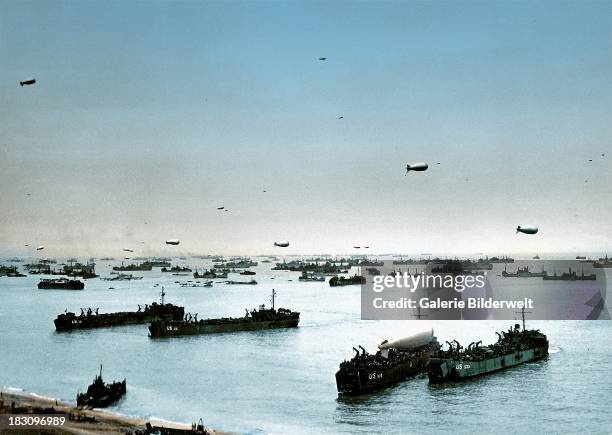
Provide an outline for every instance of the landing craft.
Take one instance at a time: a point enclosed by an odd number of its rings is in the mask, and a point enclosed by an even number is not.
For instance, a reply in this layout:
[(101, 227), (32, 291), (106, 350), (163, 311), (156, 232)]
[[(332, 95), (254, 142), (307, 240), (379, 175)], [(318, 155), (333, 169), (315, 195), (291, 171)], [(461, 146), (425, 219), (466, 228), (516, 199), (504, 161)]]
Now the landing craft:
[(168, 239), (170, 240), (166, 240), (166, 244), (169, 245), (178, 245), (180, 244), (180, 240), (176, 239)]
[(424, 171), (428, 169), (428, 164), (424, 162), (415, 162), (417, 163), (407, 164), (406, 167), (406, 174), (410, 171)]
[(287, 247), (289, 246), (289, 242), (287, 241), (283, 241), (279, 242), (274, 242), (274, 246), (279, 247)]
[(43, 250), (45, 247), (44, 246), (40, 246), (35, 249), (38, 251)]
[(324, 61), (328, 59), (325, 57), (321, 57), (320, 56), (319, 61)]
[(123, 251), (128, 252), (134, 252), (134, 250), (130, 248), (124, 248)]
[(354, 246), (355, 249), (360, 249), (360, 246)]
[(217, 210), (223, 210), (224, 208), (224, 206), (220, 206), (222, 207), (217, 207)]
[(516, 233), (520, 232), (526, 234), (535, 234), (538, 232), (538, 228), (534, 226), (521, 226), (519, 225), (516, 229)]
[(21, 80), (20, 84), (23, 88), (24, 85), (32, 85), (36, 83), (36, 80), (33, 78), (22, 81)]

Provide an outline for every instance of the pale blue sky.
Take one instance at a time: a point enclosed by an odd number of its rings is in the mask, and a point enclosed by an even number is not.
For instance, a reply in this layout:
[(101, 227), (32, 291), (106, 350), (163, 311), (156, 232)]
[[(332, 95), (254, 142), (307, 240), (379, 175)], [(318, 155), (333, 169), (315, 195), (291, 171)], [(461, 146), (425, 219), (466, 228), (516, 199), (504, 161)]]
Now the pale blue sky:
[[(612, 2), (181, 2), (13, 2), (2, 0), (0, 4), (0, 183), (4, 206), (0, 211), (0, 250), (27, 252), (22, 244), (46, 244), (49, 253), (115, 253), (125, 246), (137, 247), (142, 253), (167, 252), (162, 240), (175, 236), (184, 242), (175, 252), (271, 253), (273, 240), (290, 240), (286, 253), (352, 252), (351, 246), (368, 244), (378, 252), (488, 252), (605, 251), (611, 247)], [(526, 222), (542, 228), (538, 237), (516, 237), (513, 228)], [(430, 171), (403, 176), (406, 161), (429, 161)], [(21, 88), (18, 81), (33, 76), (38, 84)], [(225, 214), (215, 209), (222, 204), (231, 210)]]

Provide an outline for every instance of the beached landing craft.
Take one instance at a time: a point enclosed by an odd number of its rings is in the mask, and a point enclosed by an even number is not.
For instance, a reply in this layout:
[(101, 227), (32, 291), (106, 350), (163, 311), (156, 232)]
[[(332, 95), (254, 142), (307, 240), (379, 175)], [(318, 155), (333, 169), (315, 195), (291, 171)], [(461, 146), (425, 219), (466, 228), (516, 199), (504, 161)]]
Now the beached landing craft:
[(261, 305), (258, 310), (247, 311), (246, 315), (241, 318), (228, 318), (197, 320), (197, 313), (194, 317), (189, 314), (182, 320), (167, 321), (159, 320), (153, 321), (149, 327), (150, 337), (155, 338), (171, 337), (189, 335), (230, 332), (297, 327), (299, 322), (300, 313), (283, 308), (275, 309), (275, 299), (276, 293), (273, 289), (271, 298), (272, 304), (272, 308), (266, 309), (264, 305)]
[(121, 382), (115, 382), (111, 384), (105, 384), (102, 378), (102, 366), (100, 366), (100, 374), (95, 378), (93, 382), (88, 388), (86, 393), (81, 394), (77, 394), (77, 406), (80, 408), (106, 407), (120, 399), (124, 395), (126, 394), (126, 378)]
[(508, 330), (498, 333), (498, 342), (488, 346), (480, 346), (481, 342), (471, 343), (465, 350), (456, 340), (451, 343), (447, 342), (449, 350), (440, 350), (433, 355), (427, 365), (427, 371), (430, 383), (442, 383), (450, 381), (459, 381), (484, 375), (547, 357), (549, 344), (546, 336), (538, 330), (525, 330), (524, 309), (522, 309), (523, 323), (522, 331), (518, 324)]
[(432, 330), (390, 342), (385, 341), (379, 345), (379, 351), (373, 355), (367, 353), (363, 347), (359, 346), (362, 351), (361, 354), (357, 349), (353, 348), (356, 354), (351, 360), (342, 362), (336, 376), (337, 391), (341, 395), (356, 395), (385, 388), (409, 377), (414, 376), (424, 371), (430, 355), (439, 350), (440, 346)]

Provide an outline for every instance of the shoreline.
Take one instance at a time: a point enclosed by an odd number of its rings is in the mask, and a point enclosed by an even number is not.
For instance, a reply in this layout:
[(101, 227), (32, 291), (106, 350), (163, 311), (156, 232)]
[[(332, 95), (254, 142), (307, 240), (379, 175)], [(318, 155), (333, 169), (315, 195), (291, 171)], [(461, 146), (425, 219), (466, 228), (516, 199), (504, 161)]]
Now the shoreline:
[[(70, 404), (51, 398), (39, 396), (35, 393), (9, 388), (1, 388), (0, 393), (0, 416), (12, 415), (17, 416), (24, 416), (30, 414), (67, 414), (71, 417), (61, 426), (52, 428), (39, 426), (28, 429), (6, 429), (10, 433), (42, 433), (82, 435), (111, 434), (140, 434), (155, 433), (178, 434), (197, 434), (224, 435), (228, 432), (221, 432), (205, 426), (203, 430), (194, 430), (191, 424), (185, 424), (153, 419), (147, 420), (140, 418), (127, 416), (102, 410), (80, 409)], [(14, 414), (11, 409), (17, 410)]]

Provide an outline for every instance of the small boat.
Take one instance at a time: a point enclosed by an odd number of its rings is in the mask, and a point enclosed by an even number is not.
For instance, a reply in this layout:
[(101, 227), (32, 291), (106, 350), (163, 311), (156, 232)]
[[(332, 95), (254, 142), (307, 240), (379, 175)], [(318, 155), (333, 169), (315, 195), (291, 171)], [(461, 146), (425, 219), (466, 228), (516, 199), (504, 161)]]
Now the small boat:
[(258, 282), (254, 280), (248, 281), (233, 281), (229, 280), (229, 281), (224, 282), (229, 285), (256, 285), (257, 283)]

